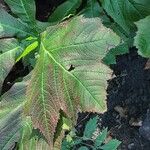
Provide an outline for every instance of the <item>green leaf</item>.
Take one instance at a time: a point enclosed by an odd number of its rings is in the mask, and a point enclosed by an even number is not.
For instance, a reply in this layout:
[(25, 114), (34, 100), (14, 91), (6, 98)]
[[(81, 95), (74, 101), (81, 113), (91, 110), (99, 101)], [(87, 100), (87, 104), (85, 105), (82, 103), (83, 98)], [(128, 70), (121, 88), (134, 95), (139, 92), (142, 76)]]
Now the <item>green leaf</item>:
[(131, 38), (133, 37), (127, 33), (119, 24), (111, 20), (113, 19), (109, 17), (103, 9), (100, 16), (100, 17), (102, 20), (103, 24), (107, 27), (111, 29), (119, 36), (120, 36), (123, 41), (127, 41), (130, 37)]
[(87, 3), (87, 7), (86, 5), (85, 9), (82, 10), (81, 13), (82, 14), (86, 17), (92, 17), (90, 18), (95, 17), (99, 17), (102, 10), (97, 0), (88, 0)]
[(70, 117), (74, 123), (76, 119), (76, 113), (81, 110), (83, 111), (100, 112), (104, 112), (106, 109), (106, 101), (105, 103), (106, 96), (107, 80), (111, 78), (112, 73), (108, 66), (107, 66), (102, 63), (102, 59), (110, 49), (110, 45), (117, 46), (120, 42), (120, 38), (114, 33), (109, 29), (105, 28), (102, 24), (100, 18), (84, 18), (83, 16), (79, 16), (70, 21), (67, 21), (55, 26), (48, 28), (42, 35), (41, 46), (40, 51), (40, 55), (33, 73), (32, 79), (27, 93), (28, 97), (27, 103), (25, 109), (25, 114), (31, 116), (33, 122), (33, 126), (40, 129), (40, 130), (46, 138), (50, 145), (52, 146), (54, 135), (58, 120), (60, 116), (60, 109), (66, 114), (69, 119)]
[(36, 21), (36, 25), (38, 33), (44, 32), (46, 29), (48, 27), (53, 25), (53, 23), (45, 22)]
[[(28, 82), (31, 76), (31, 74), (30, 74), (24, 78), (22, 82), (15, 83), (11, 89), (7, 92), (3, 94), (0, 98), (1, 98), (0, 107), (0, 149), (3, 150), (13, 149), (13, 148), (17, 142), (22, 141), (26, 141), (30, 135), (29, 129), (26, 133), (27, 129), (24, 129), (28, 127), (31, 132), (31, 122), (28, 117), (23, 116), (22, 111), (23, 113), (23, 107), (25, 103), (26, 97), (25, 92), (26, 94), (26, 87), (27, 87), (29, 82)], [(28, 150), (30, 147), (27, 148), (27, 149)], [(19, 143), (22, 144), (22, 143), (23, 142)], [(35, 149), (30, 149), (33, 150)]]
[(21, 115), (20, 109), (17, 109), (16, 111), (9, 113), (10, 114), (4, 117), (6, 118), (0, 119), (0, 145), (0, 149), (3, 150), (7, 150), (14, 147), (15, 146), (15, 142), (18, 142), (20, 136), (20, 132), (19, 129), (20, 131), (21, 122), (20, 113)]
[(93, 134), (96, 130), (97, 126), (98, 117), (99, 116), (95, 117), (89, 120), (86, 125), (85, 128), (83, 135), (83, 137), (91, 139), (93, 135)]
[(134, 44), (138, 49), (139, 56), (140, 55), (144, 57), (150, 58), (150, 33), (149, 29), (150, 23), (150, 16), (147, 17), (135, 23), (137, 25), (138, 31), (137, 30), (136, 35), (134, 39), (135, 41), (134, 40)]
[(116, 0), (101, 0), (102, 5), (104, 9), (105, 9), (109, 16), (111, 16), (114, 20), (116, 22), (130, 35), (131, 33), (129, 32), (135, 31), (136, 28), (135, 27), (134, 22), (140, 20), (140, 19), (146, 17), (144, 16), (150, 15), (150, 5), (149, 0)]
[(76, 9), (80, 6), (81, 2), (81, 0), (68, 0), (62, 4), (56, 8), (56, 9), (53, 13), (49, 18), (48, 21), (51, 22), (59, 22), (61, 21), (66, 17), (71, 14), (72, 14), (74, 15), (76, 11)]
[(12, 68), (15, 63), (15, 56), (17, 52), (18, 51), (22, 51), (22, 49), (19, 45), (18, 41), (16, 39), (12, 38), (8, 39), (0, 39), (0, 93), (1, 91), (2, 85), (4, 81), (4, 80)]
[(70, 141), (69, 143), (66, 139), (62, 142), (61, 150), (71, 150), (71, 149), (73, 145)]
[(9, 6), (12, 12), (19, 17), (22, 21), (27, 23), (31, 25), (32, 26), (34, 26), (35, 22), (35, 11), (36, 13), (35, 1), (33, 0), (4, 0)]
[(129, 46), (127, 42), (123, 43), (119, 45), (114, 48), (111, 49), (106, 55), (103, 59), (103, 61), (106, 62), (104, 63), (108, 65), (112, 64), (116, 64), (116, 56), (128, 53), (129, 51)]
[(21, 55), (17, 58), (16, 62), (17, 62), (24, 57), (34, 50), (38, 47), (38, 41), (35, 41), (28, 46), (26, 48)]
[(114, 139), (110, 141), (106, 144), (101, 147), (99, 147), (103, 150), (117, 150), (118, 146), (122, 143), (121, 142), (115, 139)]
[(77, 145), (82, 143), (82, 139), (77, 138), (73, 140), (73, 145)]
[(85, 146), (83, 146), (78, 149), (79, 150), (90, 150)]
[(15, 142), (18, 142), (20, 138), (20, 132), (22, 125), (22, 108), (24, 104), (25, 100), (25, 94), (27, 83), (27, 81), (23, 81), (18, 83), (17, 83), (7, 92), (1, 96), (0, 109), (0, 149), (3, 150), (7, 150), (13, 148), (15, 144)]
[(29, 36), (33, 36), (37, 35), (33, 32), (31, 28), (19, 20), (13, 17), (1, 8), (0, 9), (0, 38), (5, 37), (10, 37), (17, 36), (19, 38), (23, 38)]
[[(69, 131), (71, 129), (72, 125), (72, 120), (68, 119), (64, 117), (62, 117), (62, 123), (63, 123), (62, 127), (64, 130), (68, 130)], [(75, 131), (74, 132), (72, 131), (71, 133), (74, 133)]]
[(94, 144), (94, 147), (98, 147), (101, 146), (102, 142), (103, 143), (107, 136), (107, 128), (105, 128), (97, 137)]

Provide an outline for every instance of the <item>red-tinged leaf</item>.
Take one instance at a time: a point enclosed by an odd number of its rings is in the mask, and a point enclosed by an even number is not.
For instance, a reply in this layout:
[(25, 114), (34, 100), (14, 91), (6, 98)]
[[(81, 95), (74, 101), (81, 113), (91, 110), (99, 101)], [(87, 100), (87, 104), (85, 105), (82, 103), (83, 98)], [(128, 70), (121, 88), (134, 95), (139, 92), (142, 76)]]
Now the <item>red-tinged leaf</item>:
[(61, 110), (66, 114), (68, 118), (72, 119), (73, 123), (76, 121), (76, 115), (78, 111), (104, 112), (106, 109), (106, 104), (105, 100), (106, 96), (107, 80), (111, 78), (111, 70), (107, 66), (102, 63), (102, 59), (112, 46), (116, 46), (120, 43), (120, 39), (114, 32), (109, 29), (105, 28), (102, 24), (100, 18), (84, 18), (83, 15), (75, 18), (71, 21), (64, 22), (59, 25), (53, 26), (47, 29), (42, 35), (41, 45), (39, 57), (35, 68), (33, 74), (30, 84), (27, 91), (27, 101), (25, 109), (25, 114), (30, 115), (33, 122), (34, 128), (39, 128), (45, 137), (52, 148), (53, 148), (54, 138), (55, 132), (60, 114)]

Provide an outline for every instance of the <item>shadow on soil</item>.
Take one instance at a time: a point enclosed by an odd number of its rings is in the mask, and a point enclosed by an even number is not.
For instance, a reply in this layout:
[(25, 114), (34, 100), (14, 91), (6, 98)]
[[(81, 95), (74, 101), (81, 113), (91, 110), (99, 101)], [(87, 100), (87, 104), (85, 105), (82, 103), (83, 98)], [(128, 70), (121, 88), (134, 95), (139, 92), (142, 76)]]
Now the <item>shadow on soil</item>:
[[(145, 120), (149, 120), (146, 123), (146, 127), (150, 128), (150, 119), (146, 119), (148, 110), (150, 106), (150, 70), (144, 69), (147, 61), (147, 59), (138, 56), (136, 48), (131, 48), (129, 54), (123, 55), (117, 57), (117, 64), (111, 66), (114, 72), (115, 76), (112, 80), (108, 81), (108, 86), (107, 90), (108, 94), (107, 99), (107, 104), (108, 110), (104, 115), (99, 115), (100, 119), (99, 122), (100, 128), (107, 127), (109, 128), (111, 137), (116, 138), (122, 142), (122, 143), (118, 149), (121, 150), (150, 150), (150, 142), (148, 139), (150, 135), (145, 135), (148, 131), (150, 134), (150, 129), (144, 133), (139, 132), (139, 128), (145, 127), (142, 122), (145, 122)], [(85, 124), (89, 119), (98, 114), (85, 113), (86, 114), (80, 113), (78, 120), (78, 125), (76, 128), (79, 136), (81, 136), (83, 132)]]

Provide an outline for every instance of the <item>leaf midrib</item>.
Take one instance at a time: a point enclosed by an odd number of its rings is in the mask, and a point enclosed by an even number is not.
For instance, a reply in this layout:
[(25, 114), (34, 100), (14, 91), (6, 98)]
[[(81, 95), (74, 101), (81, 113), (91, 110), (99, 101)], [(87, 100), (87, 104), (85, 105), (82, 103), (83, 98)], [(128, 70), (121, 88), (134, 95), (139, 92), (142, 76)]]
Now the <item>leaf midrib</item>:
[[(70, 73), (71, 72), (67, 72), (69, 71), (65, 69), (63, 65), (62, 65), (58, 62), (57, 61), (48, 50), (45, 49), (47, 48), (45, 48), (43, 43), (41, 41), (41, 46), (42, 46), (44, 50), (54, 62), (68, 74), (73, 77), (76, 81), (78, 81), (79, 84), (82, 85), (83, 88), (87, 90), (85, 91), (89, 91), (88, 92), (92, 97), (97, 104), (100, 105), (100, 104), (96, 98), (94, 96), (84, 85), (75, 75)], [(99, 106), (102, 108), (103, 108), (103, 106)]]
[[(24, 4), (22, 0), (20, 0), (21, 2), (21, 4), (23, 8), (26, 15), (30, 22), (32, 22), (32, 18), (31, 20), (24, 6)], [(26, 3), (27, 3), (27, 2), (26, 1)]]

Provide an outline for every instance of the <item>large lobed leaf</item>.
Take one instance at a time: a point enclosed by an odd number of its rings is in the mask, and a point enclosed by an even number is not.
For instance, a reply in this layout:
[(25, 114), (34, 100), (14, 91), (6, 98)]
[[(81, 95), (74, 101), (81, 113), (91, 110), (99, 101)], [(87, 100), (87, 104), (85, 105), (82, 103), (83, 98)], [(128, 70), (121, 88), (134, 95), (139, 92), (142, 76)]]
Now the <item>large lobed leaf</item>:
[(135, 40), (134, 45), (138, 48), (138, 52), (141, 56), (145, 57), (150, 58), (150, 29), (149, 31), (150, 23), (150, 16), (147, 17), (135, 23), (137, 26), (138, 30), (136, 34), (137, 34), (134, 39)]
[(144, 16), (150, 15), (150, 4), (149, 0), (100, 0), (104, 9), (105, 9), (109, 16), (111, 16), (114, 20), (116, 22), (129, 34), (131, 34), (130, 32), (136, 29), (135, 28), (134, 22), (140, 20), (140, 19), (146, 17)]
[(28, 98), (25, 109), (25, 113), (31, 116), (33, 122), (33, 126), (40, 129), (40, 130), (46, 138), (48, 142), (52, 148), (55, 130), (57, 125), (60, 114), (60, 109), (69, 116), (74, 122), (76, 118), (76, 113), (81, 110), (84, 111), (103, 112), (106, 110), (106, 106), (105, 102), (106, 94), (107, 80), (111, 78), (111, 70), (107, 66), (102, 63), (102, 59), (109, 50), (114, 47), (120, 43), (120, 38), (109, 29), (105, 28), (102, 24), (100, 18), (84, 18), (83, 16), (79, 16), (70, 21), (67, 21), (55, 26), (48, 28), (42, 35), (41, 46), (40, 51), (40, 55), (33, 73), (32, 79), (28, 88), (27, 92)]

